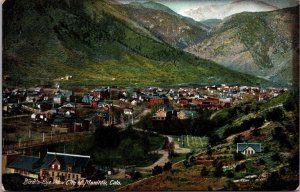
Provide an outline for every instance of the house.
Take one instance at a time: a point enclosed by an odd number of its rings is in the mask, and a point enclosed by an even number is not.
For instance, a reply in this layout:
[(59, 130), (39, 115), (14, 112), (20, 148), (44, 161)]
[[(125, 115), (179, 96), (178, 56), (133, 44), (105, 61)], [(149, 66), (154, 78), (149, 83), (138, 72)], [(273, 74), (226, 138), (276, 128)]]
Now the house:
[(42, 99), (43, 95), (43, 89), (38, 87), (36, 88), (29, 88), (27, 91), (26, 103), (27, 102), (35, 102)]
[(93, 97), (101, 99), (109, 99), (110, 97), (110, 89), (108, 88), (97, 88), (92, 91)]
[(67, 102), (71, 102), (73, 100), (74, 96), (73, 97), (73, 92), (68, 90), (59, 90), (53, 98), (53, 103), (56, 104), (60, 105), (64, 102), (66, 101)]
[(166, 103), (167, 98), (163, 98), (158, 96), (151, 96), (149, 99), (149, 106), (152, 107), (156, 105), (162, 105)]
[(153, 117), (153, 120), (164, 120), (172, 118), (173, 115), (175, 115), (175, 111), (173, 107), (171, 106), (168, 106), (164, 107), (158, 110)]
[(84, 95), (81, 102), (87, 104), (92, 104), (93, 98), (93, 96), (89, 95)]
[(203, 99), (195, 98), (193, 99), (192, 100), (192, 104), (197, 106), (201, 106), (202, 105)]
[(194, 119), (198, 117), (199, 116), (198, 112), (189, 110), (182, 110), (177, 113), (177, 118), (181, 120), (188, 119)]
[(186, 99), (181, 99), (177, 102), (179, 102), (180, 106), (185, 107), (189, 104), (189, 101)]
[(92, 169), (90, 162), (90, 156), (77, 155), (73, 154), (59, 153), (52, 152), (48, 152), (42, 160), (40, 169), (39, 174), (39, 178), (43, 180), (43, 179), (57, 183), (67, 180), (71, 180), (70, 179), (78, 181), (78, 180), (85, 179), (89, 176), (91, 175)]
[(54, 119), (55, 120), (51, 123), (52, 131), (55, 133), (68, 133), (76, 131), (73, 129), (76, 129), (75, 126), (76, 119), (71, 117), (67, 118), (61, 117), (59, 116)]
[(18, 157), (7, 166), (6, 173), (19, 173), (19, 174), (24, 176), (38, 179), (39, 168), (38, 163), (39, 157), (22, 155)]
[(253, 155), (253, 154), (262, 152), (261, 145), (260, 143), (237, 143), (237, 153), (240, 152), (245, 155)]
[(133, 109), (131, 108), (124, 108), (124, 114), (127, 115), (132, 115), (133, 113)]

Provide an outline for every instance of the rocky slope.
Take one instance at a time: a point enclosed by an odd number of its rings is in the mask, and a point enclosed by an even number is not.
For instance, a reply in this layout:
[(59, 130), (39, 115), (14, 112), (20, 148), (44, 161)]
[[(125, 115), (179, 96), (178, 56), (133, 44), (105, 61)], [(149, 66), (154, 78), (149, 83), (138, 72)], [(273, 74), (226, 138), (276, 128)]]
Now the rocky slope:
[(208, 27), (204, 25), (189, 18), (184, 17), (174, 12), (167, 7), (161, 4), (153, 2), (139, 3), (135, 2), (126, 5), (122, 5), (122, 9), (125, 11), (128, 16), (145, 28), (152, 32), (155, 36), (173, 46), (179, 48), (185, 48), (200, 42), (206, 38), (207, 34)]
[(294, 49), (295, 43), (298, 42), (298, 11), (299, 7), (293, 7), (269, 12), (253, 13), (246, 12), (233, 15), (223, 20), (224, 21), (214, 28), (207, 39), (201, 43), (186, 49), (187, 51), (200, 57), (212, 60), (232, 69), (265, 78), (273, 81), (282, 82), (292, 82), (292, 73), (296, 66), (294, 66), (292, 60), (295, 54)]

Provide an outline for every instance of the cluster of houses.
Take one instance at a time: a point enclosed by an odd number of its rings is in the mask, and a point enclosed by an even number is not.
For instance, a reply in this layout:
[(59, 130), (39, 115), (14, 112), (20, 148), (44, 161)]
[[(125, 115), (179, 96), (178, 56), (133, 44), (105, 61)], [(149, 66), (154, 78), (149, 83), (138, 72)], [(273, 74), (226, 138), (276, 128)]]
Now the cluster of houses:
[(177, 112), (174, 108), (175, 107), (170, 106), (166, 106), (157, 110), (154, 116), (153, 115), (153, 120), (166, 120), (176, 118), (181, 120), (194, 119), (198, 117), (199, 115), (200, 114), (196, 111), (192, 110), (181, 110)]
[[(32, 121), (37, 122), (42, 121), (51, 125), (54, 133), (68, 133), (94, 130), (97, 123), (108, 126), (114, 123), (112, 108), (117, 106), (112, 103), (117, 103), (123, 112), (123, 116), (132, 115), (133, 107), (142, 105), (151, 108), (157, 105), (161, 105), (163, 107), (157, 111), (153, 119), (158, 120), (163, 120), (175, 117), (179, 119), (192, 119), (197, 118), (199, 109), (207, 109), (216, 110), (231, 106), (247, 97), (255, 98), (260, 101), (266, 100), (286, 91), (286, 89), (276, 88), (272, 88), (262, 89), (258, 87), (254, 87), (231, 85), (214, 85), (212, 86), (204, 86), (180, 88), (160, 88), (156, 87), (142, 88), (119, 88), (101, 87), (93, 89), (87, 94), (80, 97), (74, 95), (74, 91), (57, 88), (55, 89), (44, 89), (40, 87), (30, 88), (29, 89), (19, 88), (12, 89), (4, 88), (2, 93), (3, 103), (3, 114), (15, 115), (21, 110), (29, 111), (32, 115), (31, 116)], [(86, 107), (95, 109), (95, 112), (79, 116), (75, 110), (80, 107)]]

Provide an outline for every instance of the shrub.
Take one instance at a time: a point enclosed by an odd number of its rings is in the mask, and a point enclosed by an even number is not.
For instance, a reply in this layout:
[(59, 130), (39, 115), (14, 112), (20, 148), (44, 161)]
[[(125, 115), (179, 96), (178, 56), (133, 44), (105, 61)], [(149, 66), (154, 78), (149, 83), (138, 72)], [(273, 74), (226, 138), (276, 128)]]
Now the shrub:
[(269, 121), (279, 121), (283, 120), (284, 116), (284, 113), (282, 109), (280, 108), (275, 108), (273, 109), (268, 112), (267, 111), (266, 118)]
[(225, 175), (229, 178), (233, 178), (234, 176), (234, 174), (232, 170), (227, 170), (225, 173)]
[(163, 166), (163, 170), (166, 171), (168, 171), (172, 169), (172, 163), (170, 162), (169, 162), (165, 163), (165, 165)]
[(157, 175), (162, 173), (163, 172), (163, 168), (160, 166), (156, 165), (153, 169), (152, 171), (152, 175)]
[(241, 160), (245, 159), (245, 156), (240, 152), (236, 153), (235, 151), (233, 155), (234, 155), (234, 160), (238, 161)]
[(202, 176), (208, 176), (209, 172), (205, 166), (201, 169), (200, 174)]
[(225, 190), (230, 191), (234, 191), (238, 190), (238, 188), (236, 184), (231, 180), (227, 180), (225, 186)]
[(132, 178), (133, 180), (137, 180), (141, 178), (142, 178), (142, 174), (139, 172), (135, 172)]

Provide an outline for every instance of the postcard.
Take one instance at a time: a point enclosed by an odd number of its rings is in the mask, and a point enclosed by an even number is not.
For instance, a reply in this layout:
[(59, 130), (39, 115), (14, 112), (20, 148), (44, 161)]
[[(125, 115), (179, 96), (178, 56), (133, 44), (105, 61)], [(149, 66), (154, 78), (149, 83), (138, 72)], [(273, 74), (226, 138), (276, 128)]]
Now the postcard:
[(1, 191), (209, 191), (295, 191), (299, 185), (299, 1), (251, 0), (203, 0), (199, 1), (167, 0), (5, 0), (2, 4), (2, 124), (1, 134), (2, 164)]

